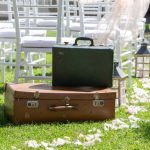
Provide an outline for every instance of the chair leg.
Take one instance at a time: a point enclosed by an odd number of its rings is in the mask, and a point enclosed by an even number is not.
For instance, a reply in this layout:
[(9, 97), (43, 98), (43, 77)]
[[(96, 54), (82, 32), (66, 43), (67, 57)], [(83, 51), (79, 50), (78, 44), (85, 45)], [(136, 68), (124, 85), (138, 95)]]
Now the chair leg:
[(2, 48), (0, 50), (0, 64), (1, 76), (1, 80), (4, 84), (5, 80), (5, 54)]
[[(13, 43), (11, 43), (10, 46), (11, 50), (9, 56), (9, 62), (12, 64), (13, 64)], [(12, 68), (12, 65), (8, 65), (10, 66), (9, 67), (12, 71), (13, 66)]]
[(21, 49), (18, 49), (18, 53), (16, 50), (16, 63), (15, 67), (16, 65), (15, 72), (14, 83), (18, 83), (20, 74), (21, 58)]
[(0, 55), (1, 63), (1, 73), (2, 77), (1, 80), (4, 84), (5, 80), (5, 57), (3, 52), (2, 50)]
[[(42, 69), (42, 76), (46, 76), (46, 66), (43, 66)], [(43, 64), (46, 64), (46, 58), (46, 53), (42, 53), (41, 56), (42, 54), (42, 58), (45, 58), (43, 61)]]
[[(32, 63), (34, 59), (34, 55), (30, 55), (30, 53), (28, 53), (28, 57), (27, 55), (28, 58), (27, 62), (30, 63)], [(29, 65), (29, 75), (31, 76), (35, 75), (34, 74), (33, 66), (31, 65)]]

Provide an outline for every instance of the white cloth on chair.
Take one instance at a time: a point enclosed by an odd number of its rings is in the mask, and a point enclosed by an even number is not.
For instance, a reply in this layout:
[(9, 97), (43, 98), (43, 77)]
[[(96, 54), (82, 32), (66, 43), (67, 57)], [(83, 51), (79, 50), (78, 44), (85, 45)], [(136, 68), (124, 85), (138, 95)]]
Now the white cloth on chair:
[(0, 29), (3, 28), (13, 28), (13, 23), (3, 22), (1, 22), (0, 25)]
[[(16, 33), (15, 29), (11, 29), (5, 28), (7, 29), (0, 29), (0, 38), (16, 38)], [(21, 35), (22, 37), (25, 33), (25, 31), (21, 31)]]
[[(76, 31), (80, 31), (81, 30), (80, 23), (72, 23), (74, 22), (71, 23), (69, 29), (70, 27), (70, 30)], [(89, 24), (84, 24), (84, 28), (87, 29), (92, 29), (90, 30), (97, 28), (97, 24), (95, 23), (90, 24), (88, 23)]]
[(56, 45), (56, 38), (54, 37), (39, 37), (33, 36), (35, 37), (31, 36), (24, 36), (21, 40), (21, 45), (24, 47), (35, 47), (33, 48), (37, 47), (41, 47), (45, 48), (48, 47), (52, 47), (55, 43)]
[(37, 25), (37, 26), (41, 27), (43, 26), (47, 26), (50, 27), (48, 26), (52, 27), (56, 27), (57, 25), (57, 20), (50, 20), (38, 19), (36, 23)]
[[(44, 47), (42, 48), (53, 47), (56, 43), (56, 37), (40, 37), (26, 36), (21, 38), (21, 43), (22, 47), (35, 47), (33, 48), (37, 47), (40, 48)], [(73, 44), (75, 40), (74, 38), (62, 38), (62, 43), (67, 42), (70, 44)]]

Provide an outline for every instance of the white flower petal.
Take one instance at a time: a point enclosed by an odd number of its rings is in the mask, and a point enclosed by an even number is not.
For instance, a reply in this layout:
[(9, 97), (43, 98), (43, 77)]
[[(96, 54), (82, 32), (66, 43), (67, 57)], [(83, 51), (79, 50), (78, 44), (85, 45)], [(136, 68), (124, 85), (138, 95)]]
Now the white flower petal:
[(49, 144), (43, 141), (42, 140), (41, 145), (44, 147), (48, 147)]
[(132, 123), (131, 126), (131, 128), (139, 128), (140, 126), (136, 123)]
[(46, 147), (45, 150), (56, 150), (54, 148), (50, 147)]
[(79, 140), (75, 140), (74, 143), (74, 145), (82, 145), (82, 144)]
[(39, 148), (41, 145), (36, 142), (38, 141), (32, 140), (28, 141), (26, 141), (25, 144), (27, 144), (29, 148)]
[(134, 116), (135, 115), (130, 115), (128, 118), (130, 123), (131, 122), (136, 122), (141, 120), (141, 119)]
[(93, 141), (84, 142), (82, 145), (85, 147), (91, 146), (95, 144), (95, 143), (94, 139)]
[(94, 135), (86, 135), (85, 138), (87, 141), (91, 141), (90, 140), (94, 139)]
[(84, 138), (84, 135), (80, 133), (78, 137), (80, 138)]
[(59, 138), (54, 140), (53, 141), (50, 145), (54, 147), (66, 145), (64, 144), (70, 144), (71, 142), (67, 140)]

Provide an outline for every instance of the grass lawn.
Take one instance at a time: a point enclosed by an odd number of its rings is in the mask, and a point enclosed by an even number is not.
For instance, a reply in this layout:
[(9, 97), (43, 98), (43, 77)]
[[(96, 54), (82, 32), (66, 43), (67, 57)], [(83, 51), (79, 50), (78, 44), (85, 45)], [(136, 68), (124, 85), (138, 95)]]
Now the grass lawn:
[[(132, 122), (130, 122), (128, 117), (132, 115), (127, 112), (129, 106), (123, 106), (116, 109), (116, 120), (118, 128), (120, 126), (120, 129), (114, 128), (111, 129), (113, 121), (111, 120), (106, 121), (102, 122), (93, 122), (63, 123), (50, 123), (44, 124), (16, 125), (12, 123), (4, 117), (3, 107), (4, 99), (4, 84), (0, 83), (0, 149), (2, 150), (19, 149), (23, 150), (34, 149), (39, 149), (44, 150), (46, 146), (43, 143), (53, 143), (53, 146), (48, 146), (56, 149), (60, 149), (69, 150), (74, 149), (109, 150), (149, 150), (150, 148), (150, 103), (143, 103), (129, 104), (141, 108), (145, 107), (143, 108), (148, 111), (139, 110), (137, 114), (133, 113), (135, 118), (140, 118), (136, 125), (139, 125), (132, 127)], [(142, 81), (138, 79), (133, 79), (132, 87), (127, 90), (127, 96), (130, 101), (136, 102), (134, 95), (136, 95), (134, 85), (142, 90), (143, 86)], [(14, 70), (7, 69), (7, 73), (6, 82), (13, 82)], [(95, 140), (94, 144), (90, 143), (93, 139), (93, 136), (98, 136), (98, 140)], [(30, 140), (34, 140), (37, 142), (38, 148), (32, 148), (37, 146)], [(57, 146), (62, 144), (61, 139), (62, 141), (69, 141), (68, 144), (63, 144), (61, 146)], [(150, 97), (143, 97), (142, 96), (138, 99), (146, 99), (144, 98), (150, 99)], [(119, 124), (120, 120), (125, 124), (121, 126)], [(150, 95), (150, 90), (146, 89), (144, 91), (149, 92), (148, 96)], [(42, 142), (43, 146), (38, 147)], [(81, 145), (76, 143), (80, 141)], [(31, 143), (33, 144), (29, 144), (29, 140)], [(25, 144), (26, 140), (28, 143)]]
[[(150, 150), (150, 103), (145, 102), (150, 100), (150, 86), (146, 87), (143, 85), (150, 85), (150, 78), (146, 82), (142, 80), (133, 78), (131, 87), (127, 89), (127, 97), (130, 103), (126, 106), (123, 106), (119, 108), (116, 108), (116, 117), (114, 120), (110, 120), (101, 122), (85, 122), (57, 123), (35, 124), (31, 124), (17, 125), (12, 123), (4, 117), (3, 105), (4, 103), (4, 84), (0, 82), (0, 150), (32, 150), (36, 149), (41, 150), (54, 150), (52, 149), (61, 150), (80, 150), (84, 149), (93, 150)], [(6, 76), (6, 82), (13, 82), (14, 74), (14, 69), (10, 71), (7, 67)], [(48, 62), (51, 62), (51, 55), (47, 55)], [(41, 70), (36, 69), (36, 74), (41, 74)], [(47, 74), (51, 73), (51, 69), (48, 69)], [(48, 36), (52, 35), (49, 32)]]

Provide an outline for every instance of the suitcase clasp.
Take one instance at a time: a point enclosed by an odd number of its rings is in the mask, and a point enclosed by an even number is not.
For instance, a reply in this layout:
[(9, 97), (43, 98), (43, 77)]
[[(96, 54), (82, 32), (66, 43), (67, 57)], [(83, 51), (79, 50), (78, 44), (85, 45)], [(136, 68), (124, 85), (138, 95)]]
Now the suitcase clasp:
[(93, 100), (93, 106), (96, 107), (103, 107), (104, 105), (104, 100)]
[(69, 104), (70, 98), (71, 97), (66, 96), (64, 100), (65, 100), (65, 105), (67, 106), (71, 105)]
[(101, 100), (99, 97), (99, 93), (95, 93), (94, 95), (93, 106), (96, 107), (103, 107), (104, 105), (104, 100)]
[(30, 100), (28, 101), (27, 102), (27, 108), (38, 108), (39, 106), (39, 102), (34, 100)]
[(40, 94), (39, 91), (36, 91), (34, 94), (34, 98), (37, 99), (39, 99)]
[(34, 99), (32, 100), (28, 100), (27, 103), (27, 108), (38, 108), (39, 106), (39, 100), (38, 100), (40, 95), (39, 91), (36, 91), (34, 94)]
[(94, 95), (94, 99), (97, 100), (99, 99), (99, 93), (96, 92)]

